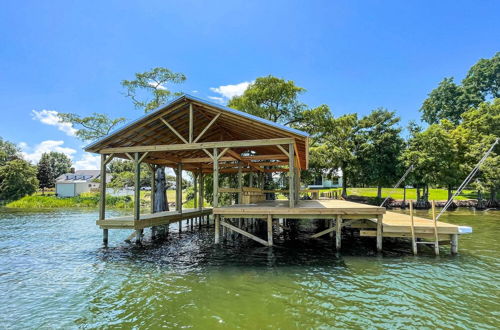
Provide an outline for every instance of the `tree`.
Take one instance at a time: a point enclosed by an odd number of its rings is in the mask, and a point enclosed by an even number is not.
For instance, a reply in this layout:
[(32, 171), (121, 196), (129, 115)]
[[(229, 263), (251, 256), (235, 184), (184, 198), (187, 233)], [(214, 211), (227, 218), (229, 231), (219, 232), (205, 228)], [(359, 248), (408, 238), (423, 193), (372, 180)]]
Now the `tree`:
[(401, 120), (394, 113), (382, 108), (374, 109), (369, 115), (362, 118), (359, 122), (359, 128), (357, 137), (360, 141), (359, 166), (360, 164), (362, 176), (367, 184), (377, 186), (377, 198), (381, 198), (382, 187), (394, 183), (397, 179), (399, 175), (398, 161), (403, 145), (403, 141), (400, 136), (401, 130), (397, 125)]
[(446, 78), (441, 82), (437, 88), (432, 91), (424, 102), (421, 108), (423, 121), (424, 120), (430, 124), (438, 123), (441, 119), (447, 119), (457, 125), (461, 120), (461, 115), (469, 109), (473, 107), (477, 107), (480, 103), (488, 100), (488, 98), (496, 98), (500, 97), (500, 52), (490, 59), (482, 59), (470, 68), (466, 76), (462, 81), (462, 85), (458, 85), (454, 83), (453, 78)]
[[(498, 98), (490, 102), (485, 102), (476, 108), (471, 109), (462, 115), (463, 119), (463, 123), (459, 126), (465, 130), (464, 136), (467, 142), (466, 157), (467, 171), (470, 171), (476, 164), (486, 151), (500, 135), (500, 99)], [(497, 193), (500, 189), (500, 147), (498, 144), (496, 147), (480, 168), (480, 174), (476, 181), (475, 185), (481, 190), (490, 192), (488, 203), (487, 207), (494, 207), (499, 205), (496, 197)]]
[[(165, 68), (157, 67), (149, 71), (135, 74), (136, 79), (129, 81), (124, 79), (121, 83), (127, 92), (126, 96), (131, 98), (134, 105), (137, 109), (141, 109), (145, 112), (149, 112), (178, 94), (170, 91), (165, 85), (167, 83), (181, 83), (187, 79), (183, 74), (173, 72)], [(62, 121), (71, 123), (79, 128), (76, 134), (81, 140), (86, 141), (97, 139), (107, 135), (117, 125), (126, 120), (123, 118), (110, 119), (106, 114), (95, 113), (88, 117), (84, 117), (74, 114), (59, 114)], [(153, 193), (155, 202), (155, 212), (168, 211), (168, 204), (166, 192), (167, 186), (164, 166), (154, 165), (155, 173), (156, 189)], [(152, 93), (152, 98), (144, 101), (139, 100), (139, 96), (145, 96)]]
[(84, 117), (73, 113), (59, 113), (58, 115), (62, 122), (70, 123), (77, 128), (76, 135), (81, 141), (90, 141), (98, 139), (109, 134), (113, 129), (126, 120), (125, 118), (121, 117), (112, 119), (105, 114), (93, 113), (92, 115)]
[(480, 59), (475, 65), (471, 67), (462, 83), (468, 93), (474, 95), (481, 100), (485, 100), (489, 97), (494, 98), (500, 98), (500, 52), (498, 52), (490, 59)]
[[(298, 96), (306, 90), (297, 86), (290, 79), (289, 81), (269, 75), (269, 76), (257, 78), (245, 91), (241, 96), (235, 96), (228, 102), (228, 106), (274, 122), (289, 125), (299, 122), (302, 118), (302, 114), (305, 109), (305, 105), (298, 100)], [(266, 190), (270, 190), (275, 189), (272, 173), (266, 173), (264, 185)], [(271, 200), (275, 199), (275, 193), (266, 193), (266, 199)]]
[(23, 159), (16, 159), (7, 162), (2, 166), (0, 166), (0, 200), (15, 200), (34, 193), (38, 186), (38, 181), (36, 177), (36, 168)]
[(7, 162), (14, 159), (19, 158), (20, 150), (18, 146), (11, 142), (4, 139), (0, 137), (0, 166), (4, 165)]
[(430, 124), (438, 123), (442, 119), (448, 119), (457, 125), (461, 119), (461, 114), (465, 112), (471, 105), (471, 101), (470, 98), (463, 87), (454, 83), (453, 78), (444, 78), (436, 89), (432, 91), (424, 102), (420, 110), (422, 113), (423, 120)]
[(50, 157), (48, 153), (43, 153), (41, 158), (37, 165), (37, 178), (39, 182), (39, 186), (42, 190), (42, 194), (44, 194), (46, 188), (53, 188), (55, 181), (55, 176), (51, 164)]
[(48, 155), (50, 160), (50, 165), (55, 178), (59, 177), (61, 175), (69, 172), (71, 168), (72, 164), (72, 162), (70, 158), (65, 154), (64, 153), (51, 151)]
[[(126, 88), (126, 96), (130, 98), (137, 109), (144, 110), (146, 113), (155, 109), (169, 100), (174, 97), (183, 94), (179, 92), (173, 92), (164, 86), (168, 83), (173, 84), (183, 83), (186, 79), (186, 76), (181, 73), (175, 73), (166, 68), (161, 67), (157, 67), (142, 73), (135, 73), (135, 80), (123, 80), (121, 83), (124, 88)], [(145, 98), (143, 101), (139, 99), (141, 96)]]
[(37, 178), (39, 181), (40, 187), (42, 190), (43, 195), (46, 188), (52, 188), (55, 186), (55, 182), (56, 178), (65, 173), (69, 172), (71, 165), (71, 160), (66, 154), (54, 151), (47, 153), (43, 153), (40, 160), (37, 165)]
[(302, 113), (306, 106), (298, 100), (298, 96), (303, 93), (306, 89), (296, 86), (292, 80), (286, 80), (269, 75), (269, 76), (257, 78), (253, 83), (248, 86), (243, 95), (234, 97), (228, 102), (228, 106), (274, 122), (289, 125), (298, 122), (301, 118)]

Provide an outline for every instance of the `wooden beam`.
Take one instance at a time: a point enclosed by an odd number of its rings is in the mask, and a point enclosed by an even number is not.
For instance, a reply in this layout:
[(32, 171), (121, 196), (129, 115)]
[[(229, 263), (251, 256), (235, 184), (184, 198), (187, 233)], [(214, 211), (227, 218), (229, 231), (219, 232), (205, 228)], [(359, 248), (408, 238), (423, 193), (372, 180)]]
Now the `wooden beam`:
[[(213, 158), (211, 157), (199, 157), (197, 158), (183, 158), (179, 161), (185, 164), (194, 163), (211, 163), (213, 162)], [(221, 162), (226, 161), (232, 161), (236, 160), (232, 157), (219, 157), (219, 161)]]
[(132, 161), (134, 161), (134, 157), (127, 152), (124, 154)]
[[(269, 243), (266, 241), (241, 229), (234, 226), (224, 221), (221, 221), (220, 224), (225, 227), (236, 232), (253, 240), (266, 246), (269, 246)], [(219, 216), (217, 215), (216, 215), (217, 217)]]
[(193, 143), (195, 143), (199, 141), (199, 140), (206, 132), (215, 122), (219, 117), (220, 117), (221, 113), (218, 113), (207, 125), (194, 140)]
[(217, 160), (218, 161), (220, 161), (220, 157), (222, 157), (227, 151), (228, 153), (229, 148), (227, 146), (226, 148), (222, 150), (222, 152), (218, 155)]
[(240, 161), (242, 161), (249, 166), (250, 166), (262, 172), (262, 169), (257, 165), (248, 160), (244, 159), (244, 157), (243, 157), (236, 152), (232, 150), (229, 150), (228, 153), (234, 158)]
[(110, 154), (105, 161), (105, 165), (107, 165), (110, 161), (114, 159), (115, 155), (114, 153), (112, 154)]
[(140, 157), (139, 162), (139, 163), (143, 163), (141, 162), (143, 161), (145, 157), (148, 157), (146, 156), (150, 153), (148, 152), (146, 152)]
[[(135, 151), (134, 156), (134, 189), (134, 221), (140, 220), (140, 170), (139, 153)], [(136, 230), (136, 243), (141, 245), (142, 234), (142, 230), (138, 229), (140, 230)]]
[(293, 144), (294, 138), (277, 138), (275, 139), (242, 140), (194, 143), (160, 145), (141, 146), (121, 147), (106, 148), (99, 150), (101, 154), (136, 152), (143, 152), (150, 151), (148, 152), (169, 151), (196, 150), (207, 148), (220, 148), (251, 147), (268, 146), (280, 144)]
[(193, 106), (191, 102), (189, 105), (189, 140), (188, 138), (189, 143), (192, 143), (193, 141)]
[(314, 234), (309, 237), (313, 238), (317, 238), (332, 232), (336, 231), (336, 228), (334, 227), (329, 227), (329, 228), (320, 232)]
[(242, 204), (243, 195), (242, 190), (243, 182), (242, 170), (242, 166), (241, 161), (238, 165), (238, 174), (237, 178), (238, 190), (239, 190), (238, 195), (238, 204)]
[(275, 145), (279, 148), (277, 149), (280, 149), (283, 153), (287, 158), (291, 157), (289, 156), (289, 152), (287, 152), (281, 145)]
[(188, 144), (188, 141), (173, 127), (164, 119), (160, 117), (160, 120), (180, 139), (186, 144)]

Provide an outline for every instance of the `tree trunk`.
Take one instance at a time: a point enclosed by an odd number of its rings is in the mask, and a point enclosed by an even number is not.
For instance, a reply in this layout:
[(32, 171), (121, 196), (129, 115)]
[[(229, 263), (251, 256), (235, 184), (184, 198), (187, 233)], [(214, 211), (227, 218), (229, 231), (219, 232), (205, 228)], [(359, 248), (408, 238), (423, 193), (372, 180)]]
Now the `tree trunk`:
[(448, 185), (448, 202), (452, 197), (452, 186), (450, 185)]
[[(273, 182), (272, 173), (264, 173), (264, 190), (270, 190), (275, 188), (270, 184)], [(276, 200), (276, 195), (273, 191), (273, 193), (267, 193), (265, 194), (266, 198), (266, 200)], [(268, 166), (263, 167), (269, 169), (272, 167)]]
[(155, 175), (155, 179), (156, 185), (154, 193), (154, 212), (170, 211), (169, 209), (166, 191), (166, 185), (165, 166), (157, 166)]
[(417, 184), (416, 191), (417, 197), (417, 201), (420, 200), (421, 196), (420, 186)]
[(379, 185), (377, 187), (377, 198), (380, 199), (382, 198), (382, 187), (383, 186)]

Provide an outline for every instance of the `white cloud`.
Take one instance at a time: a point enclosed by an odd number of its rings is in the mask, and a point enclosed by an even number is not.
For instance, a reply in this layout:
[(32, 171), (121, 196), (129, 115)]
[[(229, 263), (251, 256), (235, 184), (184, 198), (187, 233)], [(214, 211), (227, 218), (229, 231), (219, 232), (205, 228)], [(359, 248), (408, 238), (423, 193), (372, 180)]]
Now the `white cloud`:
[(33, 120), (37, 120), (43, 123), (51, 126), (55, 126), (61, 131), (65, 133), (69, 136), (75, 136), (77, 129), (73, 128), (71, 123), (63, 122), (61, 120), (58, 116), (58, 112), (54, 110), (44, 110), (46, 109), (38, 111), (32, 109), (32, 116)]
[(148, 84), (153, 87), (157, 89), (164, 90), (166, 90), (166, 87), (164, 85), (158, 84), (159, 83), (153, 81), (149, 81)]
[[(252, 82), (242, 82), (237, 84), (231, 85), (225, 85), (217, 87), (211, 87), (210, 89), (211, 91), (221, 95), (220, 99), (228, 100), (235, 96), (239, 96), (243, 94), (244, 92)], [(213, 97), (208, 97), (213, 99), (215, 98)]]
[(223, 104), (225, 103), (225, 99), (223, 97), (209, 96), (208, 97), (208, 98), (218, 103)]
[(93, 155), (88, 153), (85, 153), (80, 160), (74, 162), (74, 163), (73, 167), (77, 170), (95, 170), (100, 168), (100, 156)]
[(192, 89), (191, 93), (195, 94), (200, 92), (197, 90), (193, 90)]
[(46, 140), (38, 144), (33, 147), (30, 146), (24, 142), (22, 142), (19, 144), (22, 150), (22, 154), (25, 159), (33, 163), (37, 163), (40, 159), (43, 153), (47, 153), (52, 151), (59, 152), (63, 153), (67, 155), (71, 158), (74, 153), (76, 153), (76, 150), (68, 147), (63, 147), (64, 141), (60, 140)]

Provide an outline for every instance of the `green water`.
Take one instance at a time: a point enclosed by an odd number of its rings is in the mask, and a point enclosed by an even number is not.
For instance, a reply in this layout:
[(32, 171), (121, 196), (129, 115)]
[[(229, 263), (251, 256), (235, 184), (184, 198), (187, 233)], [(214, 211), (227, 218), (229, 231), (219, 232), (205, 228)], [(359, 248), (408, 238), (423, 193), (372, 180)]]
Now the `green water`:
[(499, 241), (500, 215), (498, 211), (476, 212), (466, 209), (448, 213), (442, 220), (473, 227), (475, 233), (461, 237), (458, 257), (449, 256), (449, 247), (441, 247), (442, 256), (436, 258), (428, 248), (417, 257), (410, 255), (410, 243), (384, 241), (385, 252), (381, 257), (374, 252), (375, 238), (344, 240), (343, 252), (337, 257), (331, 241), (325, 239), (311, 240), (302, 235), (297, 241), (287, 242), (277, 239), (277, 247), (269, 249), (244, 240), (218, 247), (213, 246), (213, 233), (207, 230), (191, 233), (184, 231), (179, 239), (174, 226), (169, 242), (156, 245), (148, 243), (141, 249), (122, 242), (130, 232), (110, 231), (110, 249), (101, 249), (101, 232), (94, 224), (98, 211), (49, 211), (45, 212), (9, 211), (3, 209), (0, 215), (0, 328), (96, 328), (100, 327), (135, 328), (179, 327), (194, 328), (397, 328), (498, 328), (500, 324), (500, 245)]

